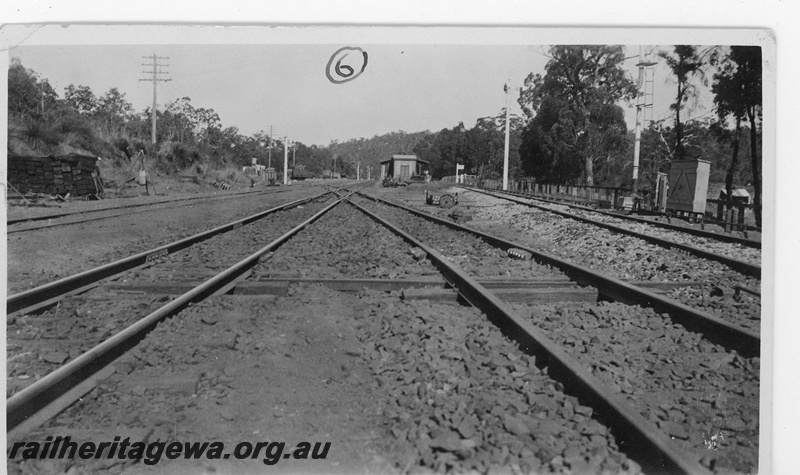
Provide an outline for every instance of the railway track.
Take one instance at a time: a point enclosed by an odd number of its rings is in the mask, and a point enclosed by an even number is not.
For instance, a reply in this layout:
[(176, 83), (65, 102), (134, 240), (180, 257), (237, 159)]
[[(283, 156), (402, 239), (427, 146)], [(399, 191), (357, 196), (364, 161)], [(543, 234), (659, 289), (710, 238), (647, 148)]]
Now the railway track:
[[(151, 302), (170, 301), (137, 323), (10, 398), (6, 407), (12, 439), (68, 405), (61, 395), (78, 378), (80, 361), (96, 372), (95, 381), (86, 378), (76, 393), (92, 391), (98, 381), (114, 378), (97, 370), (133, 347), (122, 366), (135, 371), (136, 361), (147, 361), (150, 366), (164, 366), (165, 354), (203, 325), (212, 325), (220, 342), (213, 352), (252, 353), (262, 339), (235, 329), (258, 324), (245, 318), (227, 322), (217, 314), (220, 303), (248, 316), (247, 304), (232, 303), (249, 295), (289, 298), (313, 284), (358, 291), (360, 356), (379, 376), (380, 388), (391, 401), (381, 412), (391, 420), (386, 429), (409, 449), (396, 465), (407, 470), (417, 464), (437, 470), (488, 470), (493, 463), (512, 464), (534, 471), (585, 470), (638, 471), (619, 451), (620, 447), (649, 472), (672, 470), (701, 474), (709, 468), (740, 468), (757, 460), (757, 447), (744, 447), (744, 460), (733, 460), (725, 447), (723, 456), (702, 460), (697, 455), (706, 440), (697, 440), (699, 427), (728, 433), (730, 442), (740, 448), (729, 427), (717, 429), (715, 417), (699, 410), (707, 406), (693, 386), (680, 393), (673, 381), (691, 380), (723, 392), (730, 378), (741, 389), (758, 392), (758, 337), (707, 317), (698, 325), (695, 312), (623, 282), (603, 281), (593, 273), (522, 248), (548, 265), (510, 258), (506, 252), (512, 244), (495, 238), (466, 236), (465, 230), (414, 225), (422, 216), (402, 217), (383, 204), (379, 205), (338, 192), (338, 199), (256, 252), (171, 301), (167, 296), (186, 290), (189, 275), (202, 276), (182, 259), (173, 267), (158, 264), (141, 280), (115, 283), (107, 289), (117, 295), (136, 294)], [(670, 363), (643, 359), (607, 332), (615, 325), (622, 325), (660, 354), (670, 342), (700, 349), (679, 363), (682, 374), (653, 376), (648, 372)], [(757, 421), (757, 396), (755, 406), (737, 401), (716, 402), (718, 408), (745, 407), (735, 415), (750, 432), (734, 435), (750, 436)], [(71, 408), (107, 415), (102, 403), (114, 397), (116, 384), (102, 383), (94, 399)], [(597, 293), (620, 302), (636, 300), (669, 312), (670, 317), (616, 303), (596, 303)], [(161, 323), (144, 342), (148, 350), (133, 346), (148, 330), (183, 309), (176, 320)], [(49, 401), (52, 413), (32, 418), (21, 417)], [(465, 312), (441, 301), (458, 300), (470, 302), (476, 310)], [(592, 279), (598, 291), (587, 291), (565, 278), (563, 270), (580, 284)], [(196, 251), (196, 262), (205, 262), (221, 248)], [(497, 410), (474, 392), (479, 388), (492, 392)], [(345, 253), (332, 253), (330, 242), (346, 242)], [(164, 338), (178, 330), (166, 351), (155, 337)], [(699, 326), (719, 334), (702, 336), (687, 329)], [(664, 380), (676, 391), (665, 399), (655, 397), (666, 390)], [(213, 382), (201, 378), (195, 388), (215, 388)], [(555, 327), (581, 317), (585, 319), (574, 327)], [(626, 309), (639, 317), (613, 319)], [(500, 336), (500, 330), (519, 344), (517, 349)], [(136, 391), (133, 399), (147, 401), (147, 393)], [(200, 356), (188, 353), (176, 360), (197, 360)], [(220, 264), (203, 269), (206, 274), (216, 272)], [(752, 402), (753, 394), (747, 393), (741, 400)], [(147, 356), (157, 350), (155, 363)], [(389, 216), (394, 225), (377, 216)], [(174, 357), (168, 364), (176, 372)], [(677, 358), (673, 351), (663, 358)], [(648, 382), (636, 384), (635, 376)]]
[[(324, 204), (312, 202), (316, 198), (300, 200), (208, 232), (71, 277), (9, 298), (7, 305), (9, 315), (16, 312), (20, 317), (12, 316), (8, 339), (9, 363), (9, 391), (16, 391), (7, 404), (9, 427), (13, 427), (27, 419), (27, 413), (33, 408), (43, 407), (62, 396), (62, 385), (70, 386), (73, 378), (80, 380), (87, 378), (83, 371), (96, 372), (103, 366), (103, 362), (119, 355), (137, 341), (157, 321), (192, 303), (218, 292), (225, 292), (230, 281), (247, 269), (230, 271), (177, 300), (155, 299), (140, 293), (126, 293), (97, 284), (112, 275), (126, 282), (158, 281), (163, 286), (174, 276), (193, 267), (208, 271), (228, 267), (231, 259), (242, 259), (250, 244), (263, 236), (276, 238), (290, 231), (299, 220), (306, 220)], [(71, 364), (34, 382), (34, 374), (68, 360)], [(29, 318), (26, 314), (33, 309), (40, 309), (46, 306), (51, 307), (43, 313)], [(224, 251), (231, 245), (240, 252), (232, 257)], [(16, 376), (22, 369), (30, 377), (21, 380)], [(208, 258), (219, 254), (223, 262)], [(176, 252), (192, 245), (183, 253)], [(76, 292), (82, 294), (65, 299)], [(116, 330), (128, 327), (115, 335)], [(245, 222), (255, 223), (244, 227)]]
[(275, 212), (301, 205), (322, 197), (322, 193), (311, 197), (293, 201), (276, 207), (173, 242), (132, 255), (40, 286), (10, 295), (6, 300), (6, 310), (8, 314), (24, 311), (33, 311), (54, 304), (65, 296), (87, 290), (100, 281), (143, 266), (149, 266), (164, 257), (215, 236), (235, 230), (243, 226), (257, 221)]
[[(639, 310), (647, 316), (631, 318), (634, 323), (620, 323), (628, 319), (614, 314), (626, 314), (624, 305), (599, 308), (582, 303), (561, 305), (517, 307), (548, 331), (548, 336), (572, 351), (593, 374), (603, 374), (621, 394), (631, 394), (637, 391), (629, 385), (634, 381), (645, 381), (650, 389), (639, 395), (628, 396), (648, 417), (673, 438), (689, 439), (691, 431), (680, 425), (673, 426), (674, 419), (660, 420), (656, 412), (676, 409), (675, 418), (695, 429), (694, 441), (684, 445), (694, 445), (694, 452), (702, 456), (704, 448), (697, 436), (697, 422), (702, 418), (697, 414), (678, 416), (679, 409), (691, 405), (702, 413), (704, 392), (709, 388), (707, 381), (689, 382), (709, 364), (716, 366), (719, 347), (736, 348), (744, 358), (736, 351), (727, 353), (726, 358), (734, 358), (744, 370), (737, 377), (737, 390), (747, 387), (741, 401), (749, 401), (749, 407), (737, 423), (740, 429), (745, 425), (744, 418), (752, 431), (757, 424), (758, 402), (752, 398), (758, 391), (758, 337), (740, 328), (729, 334), (733, 340), (723, 341), (718, 338), (727, 331), (722, 329), (729, 325), (707, 315), (691, 312), (692, 318), (699, 318), (709, 325), (702, 329), (695, 326), (697, 321), (686, 320), (680, 314), (685, 310), (680, 305), (668, 304), (668, 321), (661, 321), (667, 315)], [(661, 312), (665, 310), (649, 292), (619, 292), (620, 283), (591, 273), (588, 269), (578, 270), (572, 264), (528, 250), (538, 260), (558, 267), (587, 284), (592, 281), (599, 291), (618, 301), (654, 307)], [(668, 381), (664, 384), (689, 384), (692, 395), (683, 394), (664, 404), (662, 381), (648, 381), (665, 377), (663, 369), (655, 366), (675, 364), (682, 369), (671, 375), (668, 369), (666, 376), (684, 382)], [(390, 212), (393, 220), (402, 220), (419, 235), (431, 240), (443, 232), (441, 228), (434, 230), (428, 226), (399, 215), (411, 210)], [(663, 360), (648, 361), (652, 354), (641, 360), (642, 355), (665, 349), (677, 353), (689, 351), (690, 355), (680, 361), (665, 356)], [(483, 240), (507, 249), (519, 246), (484, 235)], [(745, 333), (751, 336), (745, 338), (755, 345), (748, 349), (735, 342)], [(595, 345), (602, 342), (613, 348), (596, 351)], [(621, 329), (633, 335), (630, 339), (618, 337)], [(745, 446), (752, 440), (752, 432), (741, 440)], [(439, 241), (441, 251), (450, 243), (445, 239)], [(604, 363), (595, 358), (604, 351), (606, 355)], [(603, 340), (597, 339), (603, 327), (607, 329)], [(632, 352), (629, 348), (643, 342), (644, 346)], [(722, 413), (716, 413), (718, 423), (727, 416)], [(457, 225), (441, 222), (450, 228), (462, 229)], [(749, 451), (752, 458), (758, 450), (750, 446)], [(485, 268), (477, 256), (476, 268)], [(706, 410), (705, 423), (712, 423)], [(422, 213), (415, 213), (415, 217), (426, 218)], [(704, 426), (704, 431), (710, 434), (710, 426)], [(625, 363), (621, 362), (619, 355), (625, 355)], [(628, 358), (640, 359), (637, 364)], [(647, 404), (639, 399), (650, 399)], [(474, 235), (474, 230), (464, 230)], [(681, 329), (674, 322), (681, 322)], [(699, 352), (690, 349), (702, 348)], [(617, 295), (612, 295), (617, 287)]]
[[(704, 233), (701, 238), (685, 239), (686, 233), (678, 230), (660, 231), (651, 222), (641, 223), (642, 219), (634, 225), (625, 226), (612, 223), (608, 215), (599, 214), (598, 218), (580, 215), (575, 212), (567, 212), (557, 209), (553, 206), (544, 206), (533, 203), (528, 200), (491, 192), (474, 188), (467, 189), (474, 192), (492, 196), (582, 222), (617, 233), (632, 236), (661, 247), (681, 250), (698, 257), (721, 263), (746, 276), (761, 279), (760, 252), (747, 248), (757, 244), (760, 250), (760, 243), (746, 240), (737, 240), (733, 244), (740, 247), (730, 247), (730, 249), (722, 249), (712, 243), (722, 241), (717, 233)], [(624, 217), (612, 216), (615, 221), (623, 221)], [(678, 228), (682, 230), (691, 228)], [(604, 220), (598, 219), (605, 216)]]
[[(612, 218), (610, 222), (625, 222), (642, 224), (651, 228), (662, 228), (684, 234), (688, 234), (717, 241), (740, 244), (746, 247), (761, 249), (761, 241), (724, 233), (719, 233), (688, 227), (674, 225), (668, 222), (648, 220), (634, 216), (610, 212), (599, 209), (537, 197), (523, 193), (509, 191), (487, 190), (475, 187), (461, 187), (463, 188), (493, 196), (505, 198), (509, 196), (561, 206), (580, 211), (584, 211), (597, 216), (604, 216)], [(533, 204), (528, 201), (524, 201), (523, 204)], [(543, 209), (552, 209), (547, 207), (539, 207)]]
[[(758, 324), (754, 325), (749, 314), (743, 317), (739, 314), (721, 315), (717, 313), (711, 314), (691, 308), (682, 302), (660, 296), (643, 288), (639, 285), (633, 285), (620, 279), (577, 264), (573, 262), (518, 242), (514, 242), (458, 224), (400, 204), (377, 197), (369, 197), (387, 208), (401, 211), (400, 217), (408, 213), (417, 218), (415, 223), (434, 222), (440, 226), (436, 229), (449, 228), (474, 236), (502, 249), (521, 249), (528, 253), (541, 264), (555, 266), (581, 285), (597, 287), (600, 294), (607, 298), (644, 306), (650, 306), (659, 311), (670, 311), (674, 318), (684, 315), (688, 325), (692, 321), (699, 325), (698, 329), (706, 328), (709, 334), (730, 334), (736, 341), (749, 342), (737, 349), (747, 354), (757, 355), (759, 345)], [(417, 224), (423, 230), (425, 225)], [(669, 291), (667, 297), (674, 292)]]
[[(472, 215), (473, 220), (463, 223), (473, 229), (499, 233), (505, 238), (623, 280), (686, 282), (687, 286), (674, 288), (666, 295), (682, 303), (712, 314), (759, 333), (761, 323), (760, 278), (747, 276), (718, 262), (694, 256), (678, 249), (666, 249), (633, 236), (618, 234), (610, 230), (598, 228), (591, 224), (564, 218), (546, 211), (538, 211), (497, 198), (475, 193), (460, 196), (459, 208)], [(429, 206), (418, 206), (417, 209), (440, 215), (451, 214), (452, 209), (442, 211)], [(417, 205), (410, 195), (383, 193), (388, 196)], [(731, 248), (727, 252), (734, 253), (740, 250)], [(723, 247), (736, 245), (717, 243)], [(699, 281), (702, 285), (689, 285)]]
[[(191, 205), (259, 195), (273, 195), (292, 190), (264, 190), (256, 192), (251, 191), (227, 193), (218, 195), (208, 195), (197, 197), (181, 198), (165, 201), (142, 203), (92, 210), (80, 210), (60, 213), (42, 214), (44, 215), (9, 219), (7, 222), (9, 234), (46, 229), (63, 226), (72, 225), (129, 215), (151, 212), (155, 209), (166, 209)], [(69, 220), (56, 222), (52, 220), (59, 220), (65, 217)], [(37, 223), (46, 219), (47, 223)], [(68, 219), (75, 216), (75, 219)]]
[[(60, 339), (72, 347), (72, 352), (103, 340), (109, 335), (109, 330), (136, 319), (136, 312), (120, 312), (120, 308), (143, 310), (156, 308), (158, 301), (133, 293), (122, 294), (129, 301), (119, 302), (117, 289), (112, 285), (102, 285), (108, 280), (131, 282), (158, 282), (161, 287), (187, 274), (203, 275), (217, 268), (226, 267), (225, 263), (215, 264), (215, 254), (223, 255), (230, 244), (243, 245), (266, 236), (276, 237), (292, 228), (286, 226), (299, 216), (305, 219), (312, 215), (331, 191), (326, 191), (309, 197), (295, 200), (203, 232), (12, 295), (6, 299), (6, 311), (19, 337), (12, 336), (8, 338), (9, 350), (30, 346), (30, 340), (36, 340), (47, 350), (43, 357), (45, 367), (70, 356), (55, 345)], [(38, 352), (24, 352), (13, 357), (16, 365), (36, 357)], [(8, 386), (10, 392), (28, 385), (28, 378)], [(85, 308), (89, 306), (107, 308), (91, 316), (92, 310)], [(46, 322), (55, 327), (40, 331), (37, 325)], [(93, 325), (86, 325), (86, 319), (93, 321)], [(87, 339), (82, 333), (92, 333)], [(29, 318), (30, 313), (40, 314)]]

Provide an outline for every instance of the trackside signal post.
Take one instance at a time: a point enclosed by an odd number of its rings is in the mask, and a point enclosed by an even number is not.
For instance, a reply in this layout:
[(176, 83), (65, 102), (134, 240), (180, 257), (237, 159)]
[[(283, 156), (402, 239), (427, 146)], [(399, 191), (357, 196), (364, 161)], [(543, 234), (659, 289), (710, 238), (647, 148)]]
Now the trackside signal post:
[(464, 169), (464, 165), (462, 164), (456, 164), (456, 183), (460, 183), (461, 182), (459, 176), (459, 171)]

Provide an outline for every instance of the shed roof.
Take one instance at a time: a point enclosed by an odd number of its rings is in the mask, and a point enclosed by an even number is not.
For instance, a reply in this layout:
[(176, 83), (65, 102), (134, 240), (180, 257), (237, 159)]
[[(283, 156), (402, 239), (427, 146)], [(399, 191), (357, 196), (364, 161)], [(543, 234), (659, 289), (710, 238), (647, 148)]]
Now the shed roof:
[(417, 158), (416, 155), (409, 155), (395, 154), (391, 158), (385, 159), (380, 161), (381, 164), (390, 162), (394, 160), (411, 160), (423, 163), (429, 163), (428, 161)]

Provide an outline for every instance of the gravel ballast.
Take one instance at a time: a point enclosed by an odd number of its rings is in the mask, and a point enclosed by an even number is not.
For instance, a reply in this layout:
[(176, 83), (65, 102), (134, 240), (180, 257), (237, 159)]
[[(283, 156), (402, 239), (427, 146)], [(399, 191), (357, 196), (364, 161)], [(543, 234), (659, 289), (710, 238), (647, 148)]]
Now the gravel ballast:
[[(742, 292), (740, 300), (735, 299), (735, 286), (739, 285), (756, 290), (760, 290), (760, 280), (745, 276), (717, 262), (697, 258), (683, 251), (663, 248), (631, 236), (617, 234), (607, 230), (505, 200), (458, 188), (453, 188), (442, 191), (459, 192), (459, 207), (472, 214), (473, 219), (462, 224), (559, 257), (618, 279), (640, 281), (686, 282), (688, 286), (669, 291), (666, 296), (688, 305), (710, 313), (726, 321), (760, 333), (761, 313), (760, 298)], [(423, 211), (441, 215), (439, 208), (418, 204), (417, 195), (425, 191), (414, 190), (410, 193), (385, 190), (369, 191), (400, 202), (406, 202)]]

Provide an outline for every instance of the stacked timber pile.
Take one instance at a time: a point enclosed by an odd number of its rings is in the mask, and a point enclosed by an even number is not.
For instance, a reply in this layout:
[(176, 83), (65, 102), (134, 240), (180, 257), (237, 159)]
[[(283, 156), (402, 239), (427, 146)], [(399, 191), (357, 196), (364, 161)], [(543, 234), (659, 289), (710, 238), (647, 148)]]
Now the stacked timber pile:
[(74, 154), (57, 157), (52, 156), (38, 157), (8, 155), (8, 180), (21, 193), (30, 193), (69, 194), (76, 196), (95, 194), (102, 191), (98, 170), (96, 166), (96, 157)]

